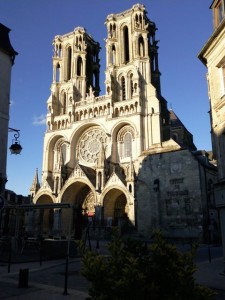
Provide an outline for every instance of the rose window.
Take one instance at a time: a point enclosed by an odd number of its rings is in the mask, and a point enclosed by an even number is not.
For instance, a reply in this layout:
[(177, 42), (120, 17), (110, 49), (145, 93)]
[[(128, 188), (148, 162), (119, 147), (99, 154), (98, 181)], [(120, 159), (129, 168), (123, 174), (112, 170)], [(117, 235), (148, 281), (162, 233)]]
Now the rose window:
[(98, 127), (92, 127), (92, 128), (85, 131), (81, 136), (78, 143), (78, 152), (79, 158), (83, 159), (85, 162), (92, 163), (96, 163), (99, 156), (99, 154), (102, 148), (102, 144), (103, 144), (104, 148), (107, 143), (107, 136), (105, 132), (101, 129)]

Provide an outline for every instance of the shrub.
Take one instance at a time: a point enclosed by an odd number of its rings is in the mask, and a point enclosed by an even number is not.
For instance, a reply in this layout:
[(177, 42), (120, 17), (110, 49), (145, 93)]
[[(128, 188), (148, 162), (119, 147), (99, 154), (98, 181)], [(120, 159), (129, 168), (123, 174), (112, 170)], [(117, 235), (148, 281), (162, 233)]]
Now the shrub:
[(83, 275), (91, 282), (91, 286), (89, 290), (89, 299), (98, 300), (180, 300), (207, 300), (212, 299), (213, 293), (208, 289), (197, 284), (193, 276), (196, 269), (194, 262), (193, 264), (194, 251), (187, 253), (180, 253), (174, 245), (167, 243), (160, 232), (156, 232), (153, 237), (153, 241), (148, 248), (144, 242), (129, 238), (123, 239), (119, 236), (118, 231), (115, 230), (111, 241), (108, 246), (109, 256), (103, 256), (91, 251), (87, 251), (84, 255), (82, 260), (83, 264)]

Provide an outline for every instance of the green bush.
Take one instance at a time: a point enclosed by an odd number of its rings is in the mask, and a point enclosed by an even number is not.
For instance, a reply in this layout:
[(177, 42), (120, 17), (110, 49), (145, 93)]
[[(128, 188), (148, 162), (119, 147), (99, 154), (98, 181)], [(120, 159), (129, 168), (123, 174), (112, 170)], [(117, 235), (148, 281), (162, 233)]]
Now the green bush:
[(93, 252), (87, 251), (84, 255), (82, 260), (83, 264), (83, 274), (91, 284), (89, 291), (89, 299), (98, 300), (191, 300), (207, 300), (212, 299), (212, 292), (208, 289), (197, 284), (193, 276), (196, 268), (193, 262), (194, 251), (187, 253), (180, 253), (175, 246), (167, 243), (163, 238), (160, 232), (156, 232), (153, 237), (153, 241), (148, 248), (144, 242), (128, 238), (122, 240), (116, 230), (108, 247), (109, 251), (109, 256), (103, 256)]

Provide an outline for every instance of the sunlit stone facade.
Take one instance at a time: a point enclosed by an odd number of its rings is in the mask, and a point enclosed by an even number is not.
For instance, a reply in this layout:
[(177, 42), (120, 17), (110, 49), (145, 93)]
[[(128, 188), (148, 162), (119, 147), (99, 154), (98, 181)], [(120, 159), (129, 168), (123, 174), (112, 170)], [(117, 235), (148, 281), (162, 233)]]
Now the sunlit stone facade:
[[(128, 229), (135, 228), (139, 234), (149, 237), (155, 228), (160, 228), (169, 236), (183, 237), (188, 236), (203, 237), (203, 220), (208, 214), (206, 202), (206, 187), (209, 181), (214, 181), (215, 169), (208, 161), (207, 155), (195, 152), (192, 136), (181, 123), (170, 120), (172, 112), (167, 109), (167, 103), (161, 94), (160, 77), (158, 62), (158, 42), (155, 38), (156, 25), (148, 19), (144, 5), (136, 4), (130, 9), (121, 13), (108, 15), (106, 20), (107, 36), (105, 41), (106, 46), (105, 94), (100, 96), (99, 77), (100, 66), (99, 59), (100, 45), (86, 31), (83, 27), (76, 27), (73, 32), (55, 37), (53, 41), (54, 54), (53, 61), (53, 79), (50, 96), (47, 102), (47, 129), (44, 140), (42, 179), (41, 187), (37, 189), (33, 186), (31, 190), (34, 204), (70, 203), (74, 209), (65, 211), (54, 209), (54, 221), (50, 222), (48, 214), (43, 216), (43, 232), (59, 232), (63, 235), (67, 234), (69, 218), (72, 235), (76, 234), (84, 224), (84, 216), (95, 216), (95, 221), (103, 225), (111, 224)], [(198, 157), (204, 157), (203, 163)]]
[(224, 46), (225, 40), (225, 0), (213, 0), (211, 6), (213, 17), (214, 31), (204, 46), (198, 56), (207, 68), (208, 91), (210, 104), (210, 113), (212, 142), (214, 158), (217, 160), (218, 172), (218, 181), (215, 187), (215, 198), (216, 204), (219, 209), (220, 213), (221, 229), (223, 241), (224, 254), (225, 256), (225, 50)]

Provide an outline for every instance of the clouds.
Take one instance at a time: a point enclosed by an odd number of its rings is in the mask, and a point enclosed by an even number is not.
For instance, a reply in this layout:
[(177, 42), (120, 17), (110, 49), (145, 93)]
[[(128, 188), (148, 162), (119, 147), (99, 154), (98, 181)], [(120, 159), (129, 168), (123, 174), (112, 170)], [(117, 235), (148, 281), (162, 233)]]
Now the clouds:
[(11, 106), (13, 106), (15, 102), (13, 102), (15, 101), (11, 99), (9, 103), (11, 108)]
[(35, 116), (34, 115), (32, 124), (36, 126), (42, 125), (46, 125), (46, 115), (42, 114), (39, 116)]

